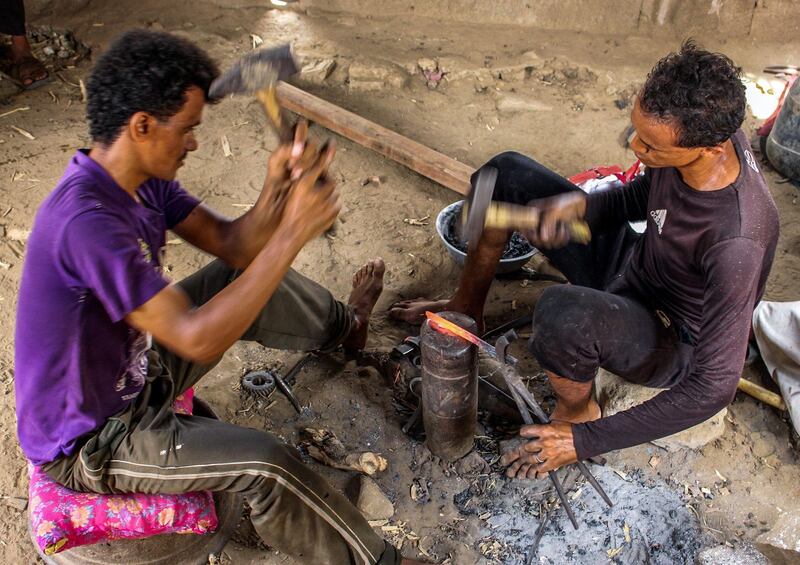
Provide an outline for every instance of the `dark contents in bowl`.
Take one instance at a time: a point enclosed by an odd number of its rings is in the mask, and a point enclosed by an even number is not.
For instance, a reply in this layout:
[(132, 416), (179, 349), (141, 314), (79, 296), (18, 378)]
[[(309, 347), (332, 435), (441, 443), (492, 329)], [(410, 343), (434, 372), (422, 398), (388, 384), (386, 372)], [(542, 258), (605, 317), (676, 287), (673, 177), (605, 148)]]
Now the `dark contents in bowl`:
[[(457, 249), (465, 253), (467, 249), (466, 244), (459, 240), (455, 232), (456, 222), (461, 222), (461, 206), (456, 206), (450, 210), (445, 218), (443, 233), (445, 240)], [(501, 260), (517, 258), (532, 252), (535, 248), (518, 232), (514, 232), (502, 255)]]

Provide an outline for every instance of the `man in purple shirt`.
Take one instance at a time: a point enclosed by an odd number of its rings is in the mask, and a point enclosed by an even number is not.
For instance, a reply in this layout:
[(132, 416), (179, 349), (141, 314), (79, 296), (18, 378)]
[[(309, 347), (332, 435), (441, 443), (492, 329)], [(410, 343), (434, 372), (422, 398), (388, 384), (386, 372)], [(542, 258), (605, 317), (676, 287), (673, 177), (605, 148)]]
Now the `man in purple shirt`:
[[(536, 305), (530, 349), (548, 376), (557, 398), (552, 425), (522, 427), (521, 436), (534, 439), (503, 457), (510, 477), (535, 477), (576, 460), (661, 438), (702, 422), (732, 402), (743, 367), (753, 309), (763, 293), (778, 238), (778, 212), (741, 127), (744, 118), (745, 98), (738, 68), (724, 55), (702, 51), (689, 41), (679, 51), (660, 60), (648, 76), (633, 108), (632, 119), (636, 132), (630, 146), (647, 169), (646, 173), (621, 188), (587, 195), (560, 176), (522, 155), (504, 152), (487, 163), (499, 170), (494, 199), (538, 207), (543, 214), (538, 232), (526, 234), (573, 284), (547, 288)], [(454, 298), (442, 301), (404, 301), (393, 306), (391, 316), (410, 322), (420, 320), (426, 310), (455, 310), (474, 316), (482, 327), (482, 311), (494, 271), (510, 234), (487, 229), (475, 247), (471, 241), (465, 269)], [(590, 392), (599, 366), (635, 383), (668, 389), (645, 403), (604, 419)], [(590, 245), (570, 244), (565, 222), (586, 219), (593, 233)], [(647, 220), (647, 231), (641, 236), (631, 229), (628, 222)]]
[[(117, 39), (99, 59), (87, 82), (91, 149), (77, 152), (56, 188), (40, 206), (31, 235), (21, 283), (16, 326), (16, 396), (19, 439), (26, 456), (57, 481), (75, 490), (108, 493), (216, 490), (244, 492), (252, 510), (251, 519), (258, 533), (273, 547), (315, 563), (401, 563), (400, 553), (375, 534), (360, 512), (273, 435), (200, 416), (178, 417), (171, 411), (174, 400), (213, 367), (229, 347), (241, 338), (275, 348), (328, 351), (340, 346), (357, 350), (366, 345), (368, 317), (381, 291), (384, 266), (380, 259), (372, 260), (355, 274), (348, 304), (335, 300), (328, 291), (289, 268), (302, 246), (328, 229), (340, 210), (340, 196), (327, 171), (335, 152), (332, 146), (319, 148), (306, 139), (307, 126), (298, 125), (293, 143), (283, 144), (270, 156), (264, 188), (252, 209), (235, 221), (222, 217), (185, 191), (174, 179), (187, 154), (197, 148), (195, 135), (217, 66), (193, 44), (165, 33), (133, 31)], [(163, 276), (162, 256), (168, 229), (218, 260), (176, 285)]]

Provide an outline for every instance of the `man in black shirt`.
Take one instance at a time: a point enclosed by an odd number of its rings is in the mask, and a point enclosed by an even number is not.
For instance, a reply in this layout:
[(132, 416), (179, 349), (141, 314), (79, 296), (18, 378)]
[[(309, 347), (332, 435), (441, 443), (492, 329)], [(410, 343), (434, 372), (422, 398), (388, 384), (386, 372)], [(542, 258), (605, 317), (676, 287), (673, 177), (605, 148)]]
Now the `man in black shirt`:
[[(724, 55), (702, 51), (689, 41), (679, 51), (660, 60), (648, 76), (631, 113), (636, 133), (630, 146), (648, 171), (621, 188), (589, 195), (541, 165), (517, 153), (501, 153), (486, 164), (499, 170), (494, 199), (539, 207), (543, 217), (538, 232), (526, 234), (566, 276), (572, 284), (547, 288), (536, 305), (530, 349), (550, 379), (557, 398), (552, 425), (522, 427), (520, 434), (533, 440), (503, 457), (510, 477), (534, 477), (577, 460), (670, 435), (706, 420), (731, 402), (743, 367), (753, 307), (762, 296), (778, 238), (778, 213), (742, 130), (746, 102), (738, 68)], [(470, 248), (465, 269), (454, 298), (443, 301), (405, 301), (393, 305), (391, 316), (411, 322), (420, 320), (425, 310), (456, 310), (473, 316), (482, 327), (482, 311), (494, 272), (509, 235), (506, 231), (486, 230), (476, 248)], [(635, 383), (668, 389), (645, 403), (604, 419), (590, 391), (598, 366)], [(590, 225), (593, 241), (588, 245), (570, 243), (564, 222), (584, 218)], [(627, 222), (647, 220), (647, 231), (639, 237)]]

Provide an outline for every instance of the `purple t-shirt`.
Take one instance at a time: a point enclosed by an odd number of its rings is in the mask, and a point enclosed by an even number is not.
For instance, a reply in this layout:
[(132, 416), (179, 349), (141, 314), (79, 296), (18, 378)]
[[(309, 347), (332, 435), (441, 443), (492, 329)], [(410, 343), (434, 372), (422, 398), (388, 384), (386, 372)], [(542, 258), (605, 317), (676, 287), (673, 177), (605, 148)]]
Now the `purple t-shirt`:
[(15, 383), (19, 442), (27, 458), (38, 465), (72, 453), (78, 438), (102, 425), (110, 417), (126, 408), (142, 389), (146, 374), (149, 337), (128, 325), (123, 318), (170, 284), (162, 273), (160, 256), (164, 246), (166, 231), (183, 220), (199, 202), (174, 182), (151, 179), (138, 188), (139, 203), (120, 187), (102, 167), (81, 150), (73, 157), (58, 185), (39, 208), (28, 243), (19, 296), (15, 340)]

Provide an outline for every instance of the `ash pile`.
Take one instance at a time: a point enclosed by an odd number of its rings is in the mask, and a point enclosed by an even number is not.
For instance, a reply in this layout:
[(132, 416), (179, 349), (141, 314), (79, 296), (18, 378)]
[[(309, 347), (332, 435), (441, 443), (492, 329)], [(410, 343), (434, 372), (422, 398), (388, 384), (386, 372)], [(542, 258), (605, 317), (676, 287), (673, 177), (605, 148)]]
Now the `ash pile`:
[[(592, 466), (593, 473), (616, 504), (610, 509), (591, 487), (573, 470), (572, 477), (561, 471), (562, 480), (580, 525), (578, 530), (573, 529), (548, 480), (524, 481), (507, 479), (501, 471), (476, 479), (468, 488), (454, 496), (454, 503), (462, 515), (480, 517), (481, 526), (478, 548), (487, 559), (508, 565), (547, 564), (599, 564), (604, 563), (670, 565), (677, 563), (693, 563), (701, 548), (709, 544), (697, 519), (677, 494), (662, 483), (645, 482), (638, 473), (627, 475), (608, 467)], [(549, 513), (549, 519), (536, 549), (532, 550), (541, 521)]]

